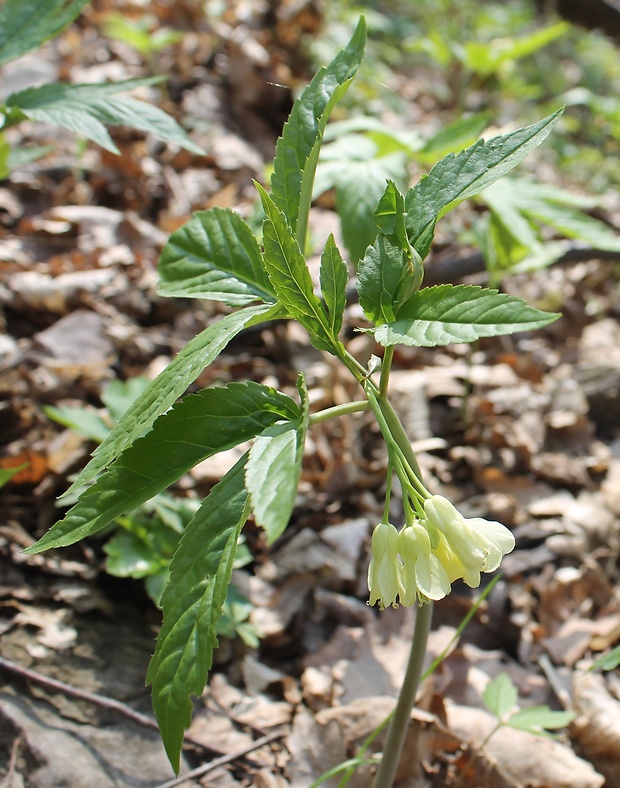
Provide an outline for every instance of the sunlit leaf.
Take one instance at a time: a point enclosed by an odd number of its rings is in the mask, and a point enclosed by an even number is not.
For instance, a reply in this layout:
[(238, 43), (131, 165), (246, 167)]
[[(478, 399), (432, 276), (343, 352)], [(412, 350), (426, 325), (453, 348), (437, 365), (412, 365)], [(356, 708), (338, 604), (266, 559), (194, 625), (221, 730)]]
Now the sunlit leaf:
[(167, 754), (177, 774), (184, 731), (190, 725), (192, 709), (191, 694), (199, 696), (203, 691), (212, 662), (213, 651), (217, 644), (217, 628), (231, 575), (239, 535), (247, 516), (247, 494), (244, 484), (245, 455), (211, 491), (183, 535), (170, 567), (170, 579), (161, 600), (164, 617), (155, 652), (148, 669), (147, 682), (153, 687), (153, 706)]
[(231, 210), (215, 208), (197, 213), (185, 224), (171, 235), (161, 254), (158, 267), (161, 285), (159, 289), (160, 295), (200, 298), (218, 300), (233, 306), (242, 306), (254, 301), (273, 302), (277, 299), (263, 265), (260, 250), (251, 230), (241, 217)]
[(311, 200), (313, 184), (323, 133), (332, 109), (346, 92), (361, 63), (365, 46), (366, 26), (362, 16), (353, 36), (345, 49), (341, 51), (327, 67), (321, 68), (296, 102), (277, 144), (271, 183), (272, 197), (275, 204), (286, 216), (298, 241), (302, 247), (305, 238), (307, 215)]
[(281, 419), (297, 419), (299, 411), (293, 400), (269, 387), (249, 382), (208, 389), (184, 398), (158, 419), (149, 433), (133, 443), (101, 477), (81, 495), (77, 504), (34, 545), (26, 551), (32, 555), (48, 548), (67, 546), (102, 529), (115, 518), (139, 506), (170, 485), (202, 460), (252, 438)]
[(90, 0), (6, 0), (0, 7), (0, 65), (16, 59), (26, 53), (59, 34), (78, 16)]
[(430, 347), (452, 343), (472, 342), (483, 337), (496, 336), (541, 328), (558, 319), (559, 314), (544, 312), (530, 306), (523, 300), (493, 290), (467, 285), (441, 285), (420, 290), (400, 308), (396, 321), (366, 331), (373, 334), (378, 342), (384, 346), (399, 344), (411, 346)]
[(143, 79), (133, 79), (108, 83), (79, 84), (49, 83), (11, 94), (5, 101), (6, 107), (15, 114), (15, 119), (21, 117), (48, 123), (64, 128), (86, 137), (112, 153), (120, 153), (104, 125), (122, 125), (147, 132), (195, 153), (202, 154), (202, 149), (195, 145), (171, 116), (152, 104), (116, 94), (161, 81), (160, 76)]
[(471, 147), (456, 155), (450, 154), (435, 165), (427, 176), (406, 193), (406, 221), (410, 242), (424, 259), (431, 246), (436, 220), (461, 201), (482, 191), (519, 163), (546, 138), (559, 118), (561, 109), (537, 123), (487, 141), (481, 140)]
[(64, 496), (70, 495), (101, 472), (128, 446), (149, 429), (157, 418), (168, 409), (187, 388), (241, 330), (250, 325), (278, 316), (277, 310), (267, 305), (259, 305), (243, 309), (226, 316), (197, 335), (184, 347), (167, 367), (147, 387), (123, 416), (107, 438), (95, 451), (91, 460)]

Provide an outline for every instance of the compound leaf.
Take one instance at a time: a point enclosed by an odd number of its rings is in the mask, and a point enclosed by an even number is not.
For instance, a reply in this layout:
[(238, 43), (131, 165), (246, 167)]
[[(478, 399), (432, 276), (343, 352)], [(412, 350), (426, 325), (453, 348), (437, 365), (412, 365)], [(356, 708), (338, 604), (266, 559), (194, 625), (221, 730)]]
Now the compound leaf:
[(516, 706), (518, 698), (518, 693), (514, 684), (507, 673), (502, 673), (488, 684), (483, 693), (483, 700), (489, 711), (495, 715), (499, 720), (503, 720)]
[(546, 706), (537, 706), (517, 711), (507, 720), (506, 724), (510, 727), (529, 732), (535, 735), (543, 736), (546, 735), (546, 729), (553, 730), (567, 726), (575, 717), (574, 712), (562, 711), (554, 711)]
[(255, 301), (274, 302), (276, 297), (263, 265), (260, 250), (251, 230), (239, 215), (228, 209), (215, 208), (195, 213), (189, 221), (171, 235), (161, 254), (158, 267), (160, 282), (159, 294), (166, 296), (194, 297), (221, 301), (231, 306), (242, 306)]
[(198, 334), (181, 350), (173, 360), (146, 388), (124, 415), (108, 436), (94, 452), (92, 459), (79, 475), (64, 496), (69, 496), (105, 469), (122, 451), (150, 428), (156, 419), (168, 409), (186, 390), (236, 335), (244, 328), (281, 315), (276, 308), (264, 304), (245, 308), (224, 317)]
[(496, 336), (541, 328), (558, 319), (559, 314), (544, 312), (529, 305), (521, 299), (500, 293), (496, 290), (469, 285), (442, 285), (423, 289), (414, 294), (399, 310), (396, 321), (366, 331), (373, 334), (378, 342), (386, 347), (398, 344), (423, 347), (430, 347), (452, 343), (472, 342), (483, 337)]
[(6, 0), (0, 8), (0, 66), (5, 64), (38, 47), (46, 41), (60, 34), (81, 12), (91, 0)]
[(427, 176), (421, 179), (406, 195), (406, 223), (410, 242), (424, 259), (430, 251), (436, 220), (461, 201), (482, 191), (519, 163), (546, 138), (563, 112), (559, 110), (535, 124), (486, 141), (482, 140), (456, 155), (450, 154), (435, 165)]
[(170, 566), (170, 579), (161, 599), (164, 619), (147, 675), (147, 683), (152, 684), (154, 709), (167, 754), (177, 774), (184, 729), (190, 725), (192, 709), (191, 695), (201, 696), (212, 662), (213, 649), (217, 647), (217, 626), (227, 594), (239, 535), (247, 516), (247, 494), (244, 484), (245, 454), (212, 490), (185, 530)]
[(361, 17), (353, 36), (345, 49), (340, 52), (328, 66), (320, 69), (295, 103), (277, 145), (271, 184), (273, 199), (278, 208), (286, 215), (301, 247), (303, 248), (306, 230), (307, 216), (311, 200), (313, 184), (321, 142), (327, 121), (334, 106), (346, 92), (360, 65), (364, 51), (366, 31), (365, 18)]
[(86, 137), (112, 153), (120, 153), (103, 124), (123, 125), (150, 133), (198, 154), (203, 153), (202, 149), (193, 143), (173, 118), (157, 107), (146, 102), (115, 94), (161, 81), (160, 76), (142, 79), (133, 79), (110, 83), (80, 84), (51, 83), (27, 89), (10, 95), (5, 101), (7, 109), (12, 110), (12, 124), (21, 117), (41, 121), (73, 131)]
[(150, 432), (127, 448), (103, 476), (82, 494), (77, 504), (34, 545), (28, 549), (28, 553), (37, 553), (49, 548), (67, 546), (102, 529), (115, 518), (145, 502), (177, 480), (200, 461), (252, 438), (279, 420), (298, 418), (299, 411), (292, 399), (271, 388), (250, 382), (209, 389), (185, 397), (159, 418)]

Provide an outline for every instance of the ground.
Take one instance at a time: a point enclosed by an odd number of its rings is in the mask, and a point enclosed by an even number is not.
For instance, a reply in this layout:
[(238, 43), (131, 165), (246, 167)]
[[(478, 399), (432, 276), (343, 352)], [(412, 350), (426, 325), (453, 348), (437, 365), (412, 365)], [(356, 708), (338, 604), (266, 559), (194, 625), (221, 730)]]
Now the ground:
[[(153, 723), (144, 678), (161, 617), (140, 581), (106, 573), (105, 537), (30, 558), (21, 553), (59, 517), (56, 500), (96, 444), (51, 420), (44, 407), (78, 406), (107, 417), (100, 398), (110, 380), (156, 375), (182, 345), (221, 312), (208, 303), (158, 297), (156, 261), (167, 236), (199, 208), (230, 206), (251, 217), (255, 196), (251, 178), (262, 180), (294, 94), (311, 73), (310, 56), (301, 43), (321, 35), (322, 14), (315, 4), (235, 3), (207, 25), (197, 2), (155, 3), (158, 23), (185, 31), (183, 39), (151, 60), (167, 78), (167, 91), (146, 93), (185, 124), (208, 155), (202, 158), (124, 129), (114, 133), (120, 158), (38, 124), (22, 124), (11, 141), (55, 145), (44, 159), (17, 169), (0, 185), (1, 467), (27, 466), (0, 491), (0, 786), (161, 786), (174, 778)], [(502, 563), (502, 574), (459, 639), (456, 630), (481, 593), (461, 585), (436, 606), (427, 662), (447, 650), (447, 656), (422, 685), (398, 776), (398, 786), (522, 786), (584, 788), (620, 785), (620, 685), (617, 672), (587, 671), (593, 660), (620, 639), (619, 569), (620, 463), (620, 283), (615, 256), (588, 252), (541, 272), (504, 278), (502, 288), (539, 306), (561, 309), (563, 318), (540, 332), (433, 350), (406, 348), (396, 351), (391, 395), (419, 457), (428, 488), (454, 499), (466, 515), (497, 519), (513, 530), (518, 546)], [(292, 524), (271, 550), (252, 522), (245, 533), (251, 561), (235, 571), (234, 584), (250, 603), (255, 647), (234, 632), (222, 638), (207, 690), (197, 702), (182, 759), (186, 785), (308, 786), (323, 773), (356, 754), (363, 741), (391, 710), (406, 664), (415, 611), (402, 608), (380, 612), (366, 605), (370, 529), (381, 517), (385, 459), (372, 420), (359, 414), (312, 428)], [(356, 387), (291, 324), (281, 323), (242, 334), (198, 380), (199, 387), (250, 378), (293, 393), (298, 369), (306, 374), (313, 410), (349, 400)], [(135, 50), (102, 36), (102, 20), (113, 9), (141, 17), (142, 4), (100, 1), (61, 39), (5, 70), (10, 91), (34, 73), (79, 82), (142, 75), (147, 67)], [(501, 672), (512, 677), (522, 708), (543, 704), (576, 712), (575, 721), (554, 740), (504, 728), (478, 749), (494, 722), (481, 703), (484, 687)], [(464, 271), (454, 262), (467, 253), (450, 228), (429, 259), (429, 278), (460, 282)], [(200, 465), (173, 490), (179, 498), (197, 499), (206, 494), (235, 457), (227, 456)], [(329, 194), (312, 214), (313, 250), (338, 225)], [(360, 308), (351, 300), (344, 332), (349, 347), (362, 360), (377, 351), (368, 337), (351, 332)], [(372, 766), (361, 766), (348, 785), (369, 786)], [(487, 284), (481, 269), (466, 281)]]

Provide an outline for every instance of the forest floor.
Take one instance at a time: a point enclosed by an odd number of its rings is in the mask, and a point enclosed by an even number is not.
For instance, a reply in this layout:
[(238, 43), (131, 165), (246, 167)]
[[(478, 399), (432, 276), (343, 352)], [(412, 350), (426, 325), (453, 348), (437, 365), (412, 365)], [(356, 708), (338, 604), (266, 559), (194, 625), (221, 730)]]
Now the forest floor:
[[(157, 56), (157, 69), (168, 75), (167, 96), (158, 103), (181, 120), (191, 118), (192, 138), (208, 152), (206, 158), (173, 149), (126, 129), (113, 132), (120, 157), (88, 145), (78, 156), (73, 138), (37, 124), (19, 126), (19, 139), (56, 146), (43, 160), (15, 170), (0, 186), (0, 468), (27, 466), (0, 491), (0, 784), (1, 788), (160, 787), (176, 784), (155, 728), (144, 678), (161, 617), (140, 580), (113, 577), (106, 568), (105, 537), (31, 557), (21, 553), (59, 517), (57, 500), (96, 443), (50, 419), (43, 408), (70, 406), (107, 418), (101, 397), (112, 380), (156, 375), (186, 342), (221, 312), (211, 304), (157, 296), (157, 257), (168, 235), (199, 209), (222, 205), (250, 215), (255, 198), (252, 178), (262, 180), (293, 97), (284, 84), (303, 84), (311, 73), (300, 42), (320, 33), (321, 18), (313, 3), (282, 4), (272, 20), (252, 13), (261, 3), (237, 3), (215, 24), (205, 25), (190, 1), (155, 5), (161, 24), (187, 31), (182, 41)], [(503, 280), (503, 289), (543, 307), (561, 308), (563, 318), (540, 332), (433, 350), (406, 348), (396, 351), (392, 397), (416, 449), (428, 488), (457, 500), (464, 514), (499, 520), (513, 530), (518, 546), (502, 563), (502, 574), (459, 639), (455, 631), (480, 594), (462, 585), (436, 606), (427, 663), (447, 649), (447, 656), (422, 685), (397, 780), (400, 788), (595, 788), (620, 786), (620, 678), (618, 672), (587, 671), (593, 660), (620, 641), (620, 270), (617, 261), (593, 258)], [(302, 480), (291, 526), (271, 549), (251, 522), (245, 534), (252, 560), (235, 571), (234, 584), (248, 602), (249, 644), (235, 630), (222, 638), (208, 687), (198, 700), (182, 758), (181, 776), (200, 766), (204, 771), (178, 784), (306, 788), (323, 773), (351, 757), (393, 707), (408, 655), (415, 611), (402, 608), (380, 612), (366, 605), (370, 530), (381, 517), (385, 461), (377, 431), (365, 414), (314, 426), (306, 450)], [(293, 391), (298, 370), (304, 370), (313, 409), (348, 401), (356, 392), (334, 363), (310, 346), (296, 325), (282, 323), (243, 333), (197, 381), (200, 387), (246, 378)], [(99, 22), (116, 4), (100, 1), (66, 35), (4, 71), (5, 93), (41, 74), (78, 82), (143, 75), (143, 60), (125, 45), (103, 39)], [(544, 704), (576, 713), (574, 722), (553, 739), (503, 727), (480, 749), (495, 719), (482, 707), (483, 688), (501, 672), (513, 679), (521, 708)], [(235, 458), (234, 453), (203, 463), (175, 487), (177, 497), (202, 498)], [(328, 198), (312, 211), (312, 235), (317, 248), (338, 223)], [(346, 341), (359, 358), (375, 352), (369, 337), (346, 330), (357, 320), (359, 306), (350, 304), (345, 322)], [(442, 241), (444, 260), (466, 253), (449, 233)], [(372, 765), (360, 767), (348, 784), (353, 788), (370, 785)], [(466, 281), (486, 283), (484, 272)], [(380, 735), (369, 752), (381, 750)]]

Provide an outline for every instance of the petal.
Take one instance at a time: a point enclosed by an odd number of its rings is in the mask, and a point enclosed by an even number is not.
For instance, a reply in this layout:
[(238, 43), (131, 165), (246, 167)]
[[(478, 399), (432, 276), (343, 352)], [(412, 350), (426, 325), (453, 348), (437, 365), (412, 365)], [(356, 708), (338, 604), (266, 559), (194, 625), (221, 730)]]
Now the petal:
[(425, 556), (420, 556), (415, 566), (415, 577), (417, 585), (421, 592), (428, 598), (436, 601), (443, 598), (450, 593), (451, 587), (450, 581), (446, 572), (436, 555), (432, 554)]

